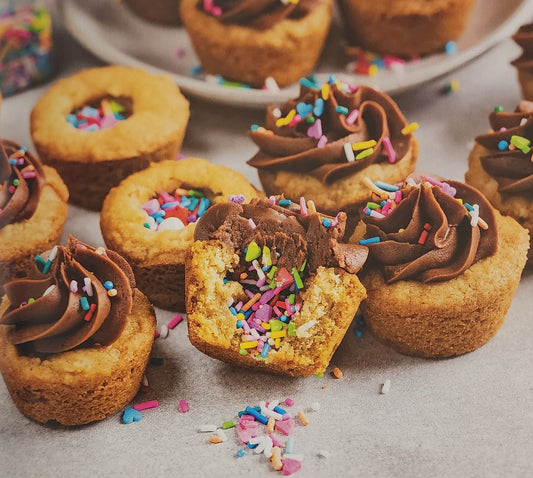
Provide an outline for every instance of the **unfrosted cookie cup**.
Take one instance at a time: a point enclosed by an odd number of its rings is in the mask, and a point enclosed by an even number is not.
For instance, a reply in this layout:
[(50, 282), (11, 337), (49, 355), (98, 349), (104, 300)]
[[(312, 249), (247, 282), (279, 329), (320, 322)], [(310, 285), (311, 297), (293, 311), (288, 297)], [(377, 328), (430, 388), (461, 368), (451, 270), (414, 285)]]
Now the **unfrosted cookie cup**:
[(211, 14), (202, 8), (202, 0), (181, 0), (181, 18), (205, 72), (213, 75), (218, 74), (227, 79), (234, 80), (257, 87), (262, 87), (267, 77), (272, 77), (280, 87), (294, 82), (311, 72), (319, 57), (327, 35), (332, 17), (333, 0), (321, 0), (315, 1), (303, 0), (297, 5), (273, 0), (268, 7), (264, 6), (257, 12), (253, 1), (245, 0), (228, 8), (237, 10), (237, 17), (223, 24), (226, 5), (222, 4), (222, 15)]
[(180, 150), (189, 116), (189, 104), (170, 77), (150, 74), (140, 69), (120, 66), (107, 66), (84, 70), (68, 78), (57, 81), (36, 104), (31, 113), (31, 133), (34, 144), (43, 162), (56, 168), (69, 188), (71, 201), (75, 204), (92, 209), (100, 209), (104, 198), (110, 189), (131, 173), (145, 168), (152, 162), (176, 158)]
[(227, 202), (230, 197), (241, 195), (248, 200), (261, 194), (240, 174), (226, 167), (212, 164), (203, 159), (190, 158), (177, 161), (164, 161), (132, 175), (113, 188), (104, 202), (100, 219), (101, 230), (106, 245), (126, 258), (133, 269), (139, 289), (143, 291), (156, 306), (173, 310), (184, 310), (185, 255), (192, 242), (197, 219), (213, 204)]

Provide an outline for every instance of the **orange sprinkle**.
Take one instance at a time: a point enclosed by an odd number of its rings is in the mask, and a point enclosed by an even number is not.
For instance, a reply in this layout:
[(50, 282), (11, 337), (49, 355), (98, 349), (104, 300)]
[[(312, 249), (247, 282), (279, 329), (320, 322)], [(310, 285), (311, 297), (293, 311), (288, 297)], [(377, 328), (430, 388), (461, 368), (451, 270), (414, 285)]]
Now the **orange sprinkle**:
[(245, 303), (241, 309), (241, 311), (245, 312), (256, 302), (261, 298), (261, 293), (257, 292), (247, 303)]
[(248, 276), (249, 275), (245, 272), (241, 273), (239, 277), (241, 281), (242, 280), (243, 280), (247, 278)]
[(335, 378), (339, 379), (343, 377), (343, 373), (338, 367), (334, 367), (332, 371), (333, 374)]
[(274, 470), (279, 471), (282, 469), (283, 465), (281, 458), (281, 451), (279, 447), (275, 446), (272, 449), (272, 453), (271, 460)]
[(209, 441), (212, 443), (222, 443), (223, 440), (217, 435), (212, 435), (209, 437)]
[(267, 433), (271, 434), (274, 432), (275, 422), (276, 422), (274, 417), (270, 417), (268, 420), (266, 430), (267, 428)]
[(310, 423), (309, 422), (303, 411), (298, 411), (298, 413), (297, 414), (299, 419), (302, 424), (302, 425), (306, 426)]

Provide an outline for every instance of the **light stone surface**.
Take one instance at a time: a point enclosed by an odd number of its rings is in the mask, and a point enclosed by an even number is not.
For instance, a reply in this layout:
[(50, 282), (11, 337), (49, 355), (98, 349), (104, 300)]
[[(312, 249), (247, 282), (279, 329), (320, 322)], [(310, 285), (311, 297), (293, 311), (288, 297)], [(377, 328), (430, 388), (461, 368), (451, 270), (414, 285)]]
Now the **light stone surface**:
[[(235, 429), (226, 430), (228, 440), (218, 444), (209, 443), (209, 434), (197, 432), (203, 424), (237, 420), (237, 411), (265, 400), (294, 399), (293, 414), (305, 409), (309, 426), (297, 426), (294, 436), (294, 453), (304, 456), (303, 469), (294, 476), (363, 477), (518, 477), (533, 476), (533, 409), (532, 405), (533, 319), (531, 304), (533, 273), (525, 273), (502, 329), (493, 340), (475, 352), (449, 360), (425, 360), (404, 356), (379, 343), (366, 329), (359, 339), (351, 327), (330, 364), (343, 370), (343, 379), (334, 379), (329, 372), (322, 378), (291, 379), (231, 367), (201, 354), (188, 343), (185, 320), (177, 326), (165, 340), (156, 340), (153, 356), (166, 359), (163, 366), (148, 366), (147, 374), (151, 392), (139, 395), (134, 402), (157, 399), (160, 407), (144, 411), (142, 422), (122, 425), (120, 413), (88, 426), (73, 428), (40, 425), (22, 416), (11, 401), (4, 385), (0, 380), (0, 474), (7, 477), (178, 476), (206, 477), (275, 476), (268, 459), (249, 450), (242, 459), (234, 456), (239, 449)], [(496, 104), (512, 111), (520, 97), (515, 73), (509, 62), (519, 54), (519, 48), (509, 39), (459, 70), (395, 98), (408, 119), (421, 125), (416, 135), (420, 142), (419, 169), (462, 181), (470, 145), (476, 135), (488, 129), (488, 113)], [(251, 123), (262, 123), (263, 111), (235, 109), (192, 99), (191, 117), (182, 152), (188, 156), (197, 156), (241, 170), (252, 183), (259, 187), (256, 171), (244, 163), (256, 150), (246, 133)], [(0, 135), (30, 146), (29, 113), (49, 84), (4, 100), (0, 116)], [(71, 206), (65, 231), (96, 246), (103, 244), (98, 225), (98, 214)], [(102, 64), (62, 33), (59, 44), (62, 54), (59, 76), (67, 76), (84, 67)], [(459, 81), (459, 90), (446, 96), (441, 89), (451, 80)], [(175, 315), (157, 309), (159, 328)], [(190, 412), (181, 414), (178, 401), (188, 401)], [(389, 394), (380, 393), (386, 380), (392, 381)], [(313, 403), (320, 403), (320, 410), (312, 411)]]

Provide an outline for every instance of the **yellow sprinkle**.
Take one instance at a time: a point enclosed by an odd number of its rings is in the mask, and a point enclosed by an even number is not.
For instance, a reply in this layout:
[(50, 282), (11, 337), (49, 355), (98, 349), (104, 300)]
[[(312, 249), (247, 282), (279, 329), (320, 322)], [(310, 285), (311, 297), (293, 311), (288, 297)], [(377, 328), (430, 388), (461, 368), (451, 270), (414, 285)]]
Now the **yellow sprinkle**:
[(296, 114), (296, 110), (295, 109), (291, 109), (289, 113), (283, 118), (279, 118), (276, 122), (276, 126), (280, 127), (281, 126), (288, 125), (292, 120)]
[(419, 126), (418, 123), (414, 122), (406, 126), (401, 130), (401, 132), (403, 135), (407, 135), (418, 129)]
[(460, 198), (456, 198), (457, 201), (461, 204), (463, 204), (463, 200)]
[(271, 460), (274, 470), (279, 471), (282, 469), (283, 465), (281, 458), (281, 451), (279, 447), (275, 446), (272, 449), (272, 453)]
[(101, 255), (105, 253), (105, 248), (103, 247), (98, 247), (95, 251), (95, 253)]
[(270, 333), (270, 337), (274, 339), (282, 337), (286, 337), (287, 333), (286, 334), (286, 330), (282, 330), (278, 331), (273, 331)]
[(249, 341), (247, 342), (241, 342), (240, 347), (242, 349), (248, 349), (252, 348), (257, 347), (258, 343), (258, 341)]
[(327, 100), (329, 95), (330, 88), (328, 83), (326, 83), (322, 86), (322, 90), (321, 91), (323, 100)]
[(113, 288), (109, 290), (108, 289), (107, 293), (109, 297), (115, 297), (117, 294), (118, 293), (116, 289)]
[(378, 66), (373, 64), (369, 66), (368, 71), (368, 76), (373, 76), (377, 75), (378, 71)]
[(298, 411), (298, 413), (297, 414), (299, 419), (303, 426), (307, 426), (309, 423), (309, 422), (303, 411)]
[(271, 326), (270, 323), (262, 322), (261, 324), (261, 328), (262, 327), (266, 330), (270, 330)]
[(308, 210), (309, 214), (313, 214), (317, 212), (316, 209), (314, 202), (312, 200), (308, 200), (307, 203)]
[(361, 150), (374, 147), (377, 144), (375, 140), (371, 140), (355, 143), (351, 146), (354, 151)]
[(399, 233), (404, 232), (405, 229), (404, 228), (400, 228), (398, 231)]
[(276, 421), (274, 417), (270, 417), (268, 420), (266, 430), (267, 428), (267, 433), (272, 434), (274, 431), (275, 423)]
[(279, 349), (281, 342), (280, 338), (276, 338), (275, 340), (275, 344), (274, 345), (276, 349)]

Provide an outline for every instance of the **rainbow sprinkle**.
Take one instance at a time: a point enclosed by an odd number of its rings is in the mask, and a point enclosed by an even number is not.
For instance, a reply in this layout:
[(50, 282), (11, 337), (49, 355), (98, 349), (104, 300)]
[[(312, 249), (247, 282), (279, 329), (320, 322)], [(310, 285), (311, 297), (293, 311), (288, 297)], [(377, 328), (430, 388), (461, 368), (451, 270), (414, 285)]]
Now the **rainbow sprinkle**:
[(122, 121), (126, 120), (132, 114), (119, 100), (102, 98), (97, 106), (87, 105), (75, 110), (67, 116), (66, 121), (75, 128), (87, 132), (92, 132), (109, 129)]
[(205, 212), (211, 206), (211, 202), (205, 196), (203, 192), (191, 189), (187, 190), (182, 188), (177, 188), (172, 194), (165, 192), (160, 193), (158, 197), (152, 199), (141, 206), (147, 215), (144, 223), (144, 227), (153, 231), (174, 230), (179, 230), (191, 223), (195, 223)]

